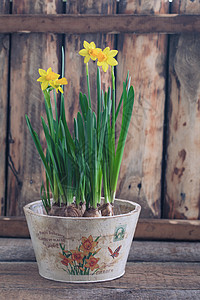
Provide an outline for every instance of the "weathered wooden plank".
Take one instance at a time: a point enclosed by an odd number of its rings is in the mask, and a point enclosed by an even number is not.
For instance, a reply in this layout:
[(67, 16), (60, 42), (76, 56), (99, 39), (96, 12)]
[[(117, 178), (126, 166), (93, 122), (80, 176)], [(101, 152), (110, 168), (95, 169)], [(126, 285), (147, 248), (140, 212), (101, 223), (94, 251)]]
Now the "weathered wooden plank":
[[(135, 239), (154, 240), (180, 240), (196, 241), (200, 241), (200, 221), (196, 220), (167, 220), (161, 219), (163, 220), (155, 219), (140, 219), (137, 226), (135, 234)], [(7, 218), (0, 217), (0, 237), (29, 237), (28, 229), (26, 221), (24, 217), (15, 217)]]
[[(28, 114), (34, 129), (38, 132), (41, 139), (43, 138), (41, 131), (41, 114), (44, 110), (43, 96), (41, 90), (40, 85), (36, 80), (38, 77), (38, 68), (46, 69), (51, 66), (55, 72), (57, 72), (60, 57), (59, 52), (59, 37), (52, 34), (32, 34), (28, 35), (24, 34), (13, 34), (11, 44), (12, 44), (11, 55), (11, 89), (10, 100), (11, 104), (10, 121), (10, 142), (9, 163), (8, 186), (8, 215), (23, 215), (22, 207), (27, 203), (40, 198), (40, 188), (42, 177), (42, 164), (32, 139), (25, 121), (25, 114)], [(13, 1), (13, 14), (24, 13), (49, 13), (62, 12), (62, 4), (60, 0), (34, 1), (34, 6), (30, 2), (18, 1)], [(42, 143), (44, 147), (46, 143)]]
[(140, 220), (136, 229), (135, 237), (144, 239), (148, 239), (171, 240), (188, 240), (199, 241), (200, 239), (200, 221), (180, 220), (169, 220), (165, 219), (157, 220), (144, 219), (140, 219)]
[(32, 244), (31, 239), (9, 238), (1, 238), (0, 241), (0, 260), (1, 262), (10, 261), (36, 261), (36, 260)]
[[(200, 21), (198, 15), (183, 16), (174, 14), (172, 15), (163, 14), (159, 15), (134, 15), (129, 16), (125, 15), (111, 15), (110, 17), (106, 16), (90, 15), (80, 15), (72, 16), (56, 15), (46, 16), (42, 15), (38, 16), (29, 15), (25, 16), (0, 16), (0, 32), (4, 33), (13, 32), (27, 32), (70, 33), (77, 33), (75, 34), (88, 33), (120, 33), (167, 33), (172, 34), (182, 32), (200, 32)], [(146, 1), (144, 13), (149, 13), (149, 5)], [(95, 9), (92, 10), (85, 13), (97, 13)], [(82, 7), (77, 10), (85, 10), (83, 4)], [(134, 12), (130, 7), (129, 13)], [(130, 5), (134, 6), (138, 2), (134, 1), (136, 3)], [(76, 7), (73, 2), (71, 6)], [(124, 6), (124, 2), (119, 4)]]
[[(118, 184), (117, 197), (131, 200), (133, 199), (142, 206), (141, 217), (160, 217), (161, 213), (161, 185), (162, 151), (163, 130), (164, 114), (165, 92), (165, 83), (167, 44), (167, 36), (155, 34), (143, 35), (124, 34), (119, 36), (118, 43), (118, 48), (119, 52), (118, 57), (119, 65), (117, 68), (117, 90), (118, 98), (122, 90), (122, 82), (126, 77), (127, 70), (129, 69), (135, 91), (135, 100), (132, 118), (130, 125), (121, 168)], [(164, 1), (156, 1), (152, 2), (127, 0), (120, 4), (119, 13), (126, 13), (168, 13), (168, 2)], [(121, 116), (117, 122), (118, 132), (121, 125)]]
[(200, 296), (200, 290), (190, 290), (186, 289), (182, 290), (164, 290), (164, 296), (163, 294), (163, 290), (156, 289), (142, 290), (138, 290), (137, 288), (129, 289), (122, 289), (96, 288), (88, 289), (80, 288), (69, 290), (70, 289), (47, 290), (49, 289), (39, 290), (27, 288), (27, 289), (22, 288), (22, 289), (15, 290), (11, 288), (12, 289), (1, 289), (1, 295), (2, 299), (16, 299), (23, 300), (21, 299), (42, 300), (52, 300), (56, 299), (61, 300), (66, 299), (70, 300), (79, 299), (89, 299), (100, 300), (98, 299), (107, 300), (113, 299), (120, 300), (130, 299), (139, 300), (145, 299), (152, 300), (159, 300), (167, 299), (173, 299), (180, 300), (184, 299), (191, 300), (199, 300)]
[(129, 254), (128, 261), (156, 262), (200, 262), (200, 242), (176, 242), (164, 241), (166, 242), (160, 241), (134, 241)]
[(29, 237), (29, 233), (27, 223), (25, 217), (11, 217), (13, 218), (5, 217), (0, 217), (0, 236), (7, 237)]
[[(69, 82), (65, 89), (66, 109), (66, 117), (69, 123), (70, 131), (73, 127), (73, 118), (75, 117), (79, 109), (79, 91), (88, 95), (87, 89), (86, 72), (86, 68), (84, 62), (84, 58), (77, 53), (83, 48), (83, 44), (84, 40), (90, 42), (94, 41), (97, 47), (102, 48), (109, 46), (113, 49), (114, 41), (114, 36), (103, 34), (102, 33), (94, 34), (88, 33), (91, 31), (83, 31), (89, 34), (76, 35), (72, 34), (67, 34), (65, 37), (65, 73), (67, 78)], [(66, 14), (74, 14), (74, 15), (86, 13), (91, 14), (91, 13), (108, 15), (116, 12), (116, 0), (108, 0), (94, 1), (85, 0), (81, 2), (80, 6), (78, 2), (66, 2)], [(97, 71), (96, 63), (90, 60), (89, 65), (90, 86), (91, 92), (91, 96), (92, 108), (95, 109), (97, 101), (96, 80), (96, 69)], [(110, 74), (102, 72), (102, 89), (106, 88), (111, 82)], [(92, 27), (96, 27), (98, 23), (94, 18)], [(78, 27), (83, 28), (82, 23), (78, 23)]]
[(140, 290), (159, 289), (163, 291), (168, 290), (200, 290), (200, 263), (150, 263), (141, 263), (137, 262), (131, 263), (127, 263), (125, 275), (119, 279), (100, 283), (84, 284), (75, 284), (56, 282), (44, 279), (39, 275), (37, 265), (36, 263), (14, 262), (2, 263), (0, 265), (0, 274), (1, 278), (0, 285), (0, 290), (20, 290), (43, 291), (45, 294), (45, 291), (53, 292), (62, 290), (69, 293), (73, 290), (79, 288), (91, 290), (96, 288), (119, 289), (135, 289)]
[[(0, 129), (1, 127), (0, 134), (0, 190), (0, 215), (4, 215), (5, 211), (5, 191), (6, 177), (5, 179), (6, 173), (6, 147), (7, 125), (7, 113), (8, 105), (7, 107), (8, 101), (8, 78), (9, 66), (8, 68), (9, 60), (9, 35), (4, 34), (0, 34), (0, 79), (1, 77), (0, 86)], [(4, 0), (0, 4), (0, 15), (3, 14), (9, 13), (9, 3)]]
[[(176, 242), (138, 241), (134, 241), (132, 244), (128, 259), (128, 261), (141, 262), (200, 262), (200, 243), (196, 242)], [(30, 239), (10, 238), (0, 238), (0, 262), (19, 261), (25, 261), (30, 262), (36, 260), (35, 257), (33, 248), (32, 243)]]
[[(200, 43), (200, 34), (191, 34), (189, 35), (178, 35), (170, 38), (169, 76), (168, 111), (168, 130), (167, 153), (166, 178), (165, 185), (166, 190), (165, 194), (164, 217), (172, 219), (200, 219), (200, 186), (199, 182), (200, 174), (200, 168), (199, 164), (200, 160), (200, 72), (200, 55), (199, 51)], [(200, 13), (200, 3), (196, 1), (175, 1), (173, 5), (173, 12), (183, 14), (194, 13)]]

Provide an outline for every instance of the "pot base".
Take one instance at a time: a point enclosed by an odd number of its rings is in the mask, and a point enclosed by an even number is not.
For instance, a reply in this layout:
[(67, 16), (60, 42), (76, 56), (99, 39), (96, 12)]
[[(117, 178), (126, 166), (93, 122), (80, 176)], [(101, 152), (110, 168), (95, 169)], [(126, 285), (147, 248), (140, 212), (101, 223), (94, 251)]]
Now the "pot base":
[(39, 271), (39, 275), (44, 278), (52, 281), (62, 282), (69, 283), (91, 283), (104, 282), (113, 280), (117, 279), (121, 277), (125, 274), (125, 271), (123, 271), (123, 273), (117, 276), (108, 278), (109, 279), (105, 279), (91, 280), (68, 280), (60, 279), (52, 278), (48, 276), (42, 275)]

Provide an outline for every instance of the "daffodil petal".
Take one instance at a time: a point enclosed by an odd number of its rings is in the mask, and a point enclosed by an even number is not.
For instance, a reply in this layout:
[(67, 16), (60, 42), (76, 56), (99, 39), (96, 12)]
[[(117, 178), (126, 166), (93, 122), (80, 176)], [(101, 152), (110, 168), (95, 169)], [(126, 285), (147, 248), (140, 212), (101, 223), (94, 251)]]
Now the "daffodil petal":
[(49, 74), (49, 79), (46, 78), (47, 82), (49, 80), (56, 80), (61, 76), (59, 74), (52, 72), (50, 73)]
[(118, 63), (116, 59), (112, 57), (110, 57), (107, 59), (107, 63), (112, 66), (114, 66), (118, 65)]
[(43, 77), (39, 77), (37, 80), (37, 81), (42, 82), (44, 80)]
[(85, 49), (89, 50), (88, 49), (90, 48), (90, 44), (86, 41), (84, 41), (83, 45)]
[(68, 84), (68, 83), (65, 77), (62, 78), (57, 80), (56, 83), (57, 84), (61, 85)]
[(90, 46), (90, 49), (95, 49), (96, 47), (95, 43), (93, 42), (91, 42), (89, 46)]
[(110, 51), (110, 47), (106, 47), (103, 51), (104, 54), (108, 55)]
[(57, 89), (62, 93), (63, 93), (63, 89), (60, 87)]
[(52, 73), (52, 68), (50, 68), (52, 67), (48, 68), (47, 73), (48, 75), (51, 71)]
[(97, 64), (98, 66), (102, 66), (103, 62), (99, 62), (98, 60)]
[(47, 89), (48, 85), (48, 81), (44, 81), (46, 82), (42, 82), (41, 87), (42, 91), (43, 90)]
[(105, 62), (102, 63), (102, 68), (105, 73), (108, 69), (108, 64)]
[(90, 56), (90, 58), (94, 61), (98, 58), (96, 57)]
[(47, 72), (45, 70), (41, 69), (38, 70), (38, 71), (41, 76), (46, 76)]
[(49, 80), (49, 85), (53, 87), (54, 88), (56, 88), (55, 81), (51, 80), (50, 82)]
[(79, 51), (79, 53), (81, 56), (85, 56), (88, 55), (88, 50), (84, 49), (83, 49)]
[(88, 63), (90, 59), (90, 56), (88, 54), (86, 57), (85, 55), (84, 62), (84, 63)]
[(109, 56), (113, 57), (117, 55), (118, 51), (119, 50), (112, 50), (109, 52)]

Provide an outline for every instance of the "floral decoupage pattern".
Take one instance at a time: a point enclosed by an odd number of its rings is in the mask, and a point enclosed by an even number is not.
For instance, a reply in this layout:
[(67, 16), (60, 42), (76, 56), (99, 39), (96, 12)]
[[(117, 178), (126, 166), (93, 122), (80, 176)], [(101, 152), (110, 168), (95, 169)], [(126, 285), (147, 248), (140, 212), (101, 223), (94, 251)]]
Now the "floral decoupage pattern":
[(95, 257), (97, 253), (101, 250), (101, 248), (95, 249), (97, 248), (99, 236), (98, 236), (94, 241), (92, 236), (91, 235), (87, 238), (82, 236), (81, 243), (75, 250), (65, 250), (65, 245), (60, 244), (60, 247), (63, 253), (59, 253), (61, 260), (62, 258), (61, 263), (66, 267), (62, 269), (72, 275), (92, 275), (96, 273), (98, 271), (99, 267), (98, 262), (100, 258)]

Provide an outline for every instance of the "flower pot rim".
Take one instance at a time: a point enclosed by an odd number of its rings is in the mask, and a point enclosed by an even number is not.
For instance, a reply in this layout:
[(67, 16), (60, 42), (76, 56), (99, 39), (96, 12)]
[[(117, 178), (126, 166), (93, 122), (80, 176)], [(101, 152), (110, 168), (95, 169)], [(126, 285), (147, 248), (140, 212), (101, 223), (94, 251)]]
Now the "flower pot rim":
[(119, 217), (132, 215), (136, 213), (141, 210), (141, 206), (138, 203), (127, 200), (122, 199), (118, 199), (116, 198), (115, 200), (116, 202), (127, 203), (135, 207), (128, 213), (113, 215), (115, 216), (103, 216), (96, 218), (98, 217), (67, 217), (55, 216), (51, 216), (34, 212), (35, 211), (31, 210), (31, 206), (39, 204), (42, 204), (42, 200), (40, 200), (34, 201), (28, 204), (23, 207), (24, 211), (25, 212), (39, 217), (52, 218), (70, 220), (91, 220), (98, 219), (96, 220), (105, 219), (119, 218)]

